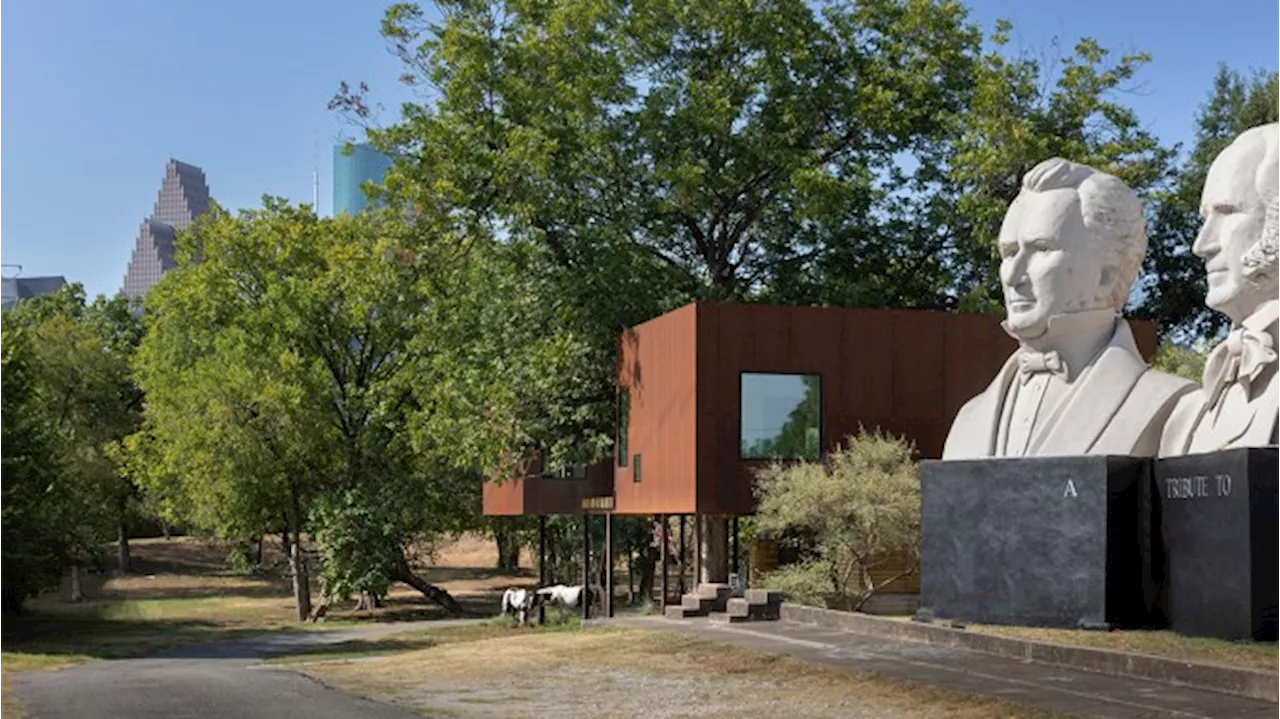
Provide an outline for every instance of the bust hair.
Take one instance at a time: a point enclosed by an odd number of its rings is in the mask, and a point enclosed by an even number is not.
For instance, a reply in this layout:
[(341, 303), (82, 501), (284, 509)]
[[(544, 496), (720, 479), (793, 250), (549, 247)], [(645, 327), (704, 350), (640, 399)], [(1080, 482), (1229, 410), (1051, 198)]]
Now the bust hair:
[(1271, 123), (1250, 129), (1241, 134), (1232, 144), (1247, 144), (1246, 151), (1249, 156), (1260, 158), (1254, 173), (1254, 188), (1265, 217), (1261, 235), (1246, 251), (1242, 259), (1245, 278), (1252, 282), (1262, 282), (1269, 278), (1275, 279), (1277, 272), (1277, 245), (1280, 240), (1280, 168), (1280, 123)]
[(1090, 167), (1056, 157), (1040, 162), (1023, 176), (1022, 192), (1044, 192), (1063, 189), (1075, 190), (1079, 199), (1083, 222), (1092, 235), (1095, 245), (1103, 252), (1108, 264), (1116, 268), (1115, 286), (1111, 298), (1113, 307), (1119, 312), (1127, 303), (1131, 287), (1137, 278), (1148, 243), (1145, 219), (1140, 202), (1131, 188), (1118, 178)]

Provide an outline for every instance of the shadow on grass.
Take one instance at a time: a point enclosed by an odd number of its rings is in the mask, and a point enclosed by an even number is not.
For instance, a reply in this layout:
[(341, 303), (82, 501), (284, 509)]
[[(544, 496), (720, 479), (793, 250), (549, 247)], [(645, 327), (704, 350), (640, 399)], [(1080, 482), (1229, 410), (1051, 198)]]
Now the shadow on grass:
[[(570, 632), (582, 629), (578, 617), (570, 617), (540, 625), (518, 627), (509, 617), (497, 616), (488, 621), (469, 625), (410, 630), (375, 639), (356, 639), (320, 645), (301, 646), (292, 652), (282, 648), (267, 663), (278, 664), (299, 663), (349, 659), (422, 650), (445, 645), (515, 637), (523, 635)], [(593, 631), (609, 629), (600, 627), (592, 627)]]
[(206, 620), (188, 618), (174, 619), (138, 619), (104, 618), (91, 613), (79, 614), (65, 613), (34, 614), (17, 617), (4, 617), (2, 639), (5, 653), (103, 659), (137, 657), (180, 645), (236, 640), (270, 631), (290, 628), (286, 626), (237, 627)]
[(414, 638), (402, 638), (359, 640), (354, 640), (307, 648), (298, 652), (276, 657), (270, 663), (295, 663), (361, 657), (421, 650), (430, 648), (440, 643), (435, 639), (426, 635)]

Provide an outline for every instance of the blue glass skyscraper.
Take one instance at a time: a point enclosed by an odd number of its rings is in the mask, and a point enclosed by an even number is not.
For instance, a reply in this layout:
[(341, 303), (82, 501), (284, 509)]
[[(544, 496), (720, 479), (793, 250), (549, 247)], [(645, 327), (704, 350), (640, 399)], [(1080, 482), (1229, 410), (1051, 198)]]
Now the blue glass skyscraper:
[(365, 182), (381, 183), (386, 172), (392, 164), (392, 159), (376, 150), (368, 144), (356, 144), (349, 155), (344, 150), (344, 145), (334, 146), (333, 185), (333, 215), (337, 216), (343, 213), (356, 214), (366, 208), (369, 202), (362, 188)]

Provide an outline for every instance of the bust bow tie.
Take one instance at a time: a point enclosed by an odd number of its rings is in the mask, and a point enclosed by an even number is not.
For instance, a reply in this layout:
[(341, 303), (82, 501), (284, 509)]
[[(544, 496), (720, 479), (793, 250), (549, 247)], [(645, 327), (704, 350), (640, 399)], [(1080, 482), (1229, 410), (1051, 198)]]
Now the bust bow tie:
[(1239, 327), (1229, 333), (1226, 340), (1213, 350), (1207, 359), (1204, 372), (1204, 387), (1209, 399), (1209, 407), (1214, 406), (1225, 391), (1234, 383), (1240, 383), (1247, 392), (1250, 385), (1269, 364), (1276, 361), (1277, 355), (1274, 349), (1275, 342), (1269, 333), (1255, 331)]
[(1024, 351), (1019, 356), (1019, 370), (1021, 378), (1024, 383), (1034, 375), (1040, 373), (1064, 374), (1066, 368), (1059, 355), (1055, 350), (1042, 353)]

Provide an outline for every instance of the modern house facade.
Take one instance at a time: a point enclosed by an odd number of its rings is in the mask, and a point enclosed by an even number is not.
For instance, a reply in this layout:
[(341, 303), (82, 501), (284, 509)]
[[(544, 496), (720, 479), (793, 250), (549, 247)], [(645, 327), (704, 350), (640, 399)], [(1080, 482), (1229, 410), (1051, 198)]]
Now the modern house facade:
[[(613, 460), (560, 476), (544, 475), (535, 461), (522, 476), (484, 486), (484, 514), (493, 516), (601, 513), (621, 515), (685, 516), (693, 519), (700, 547), (695, 559), (701, 581), (724, 582), (729, 569), (732, 518), (754, 513), (753, 471), (775, 459), (819, 459), (861, 428), (878, 429), (913, 441), (922, 459), (939, 459), (951, 423), (963, 404), (986, 387), (1018, 345), (1001, 327), (1002, 315), (909, 310), (797, 307), (723, 303), (688, 305), (624, 331), (619, 340), (617, 378), (617, 433)], [(1157, 347), (1153, 323), (1129, 321), (1142, 355), (1149, 360)]]

